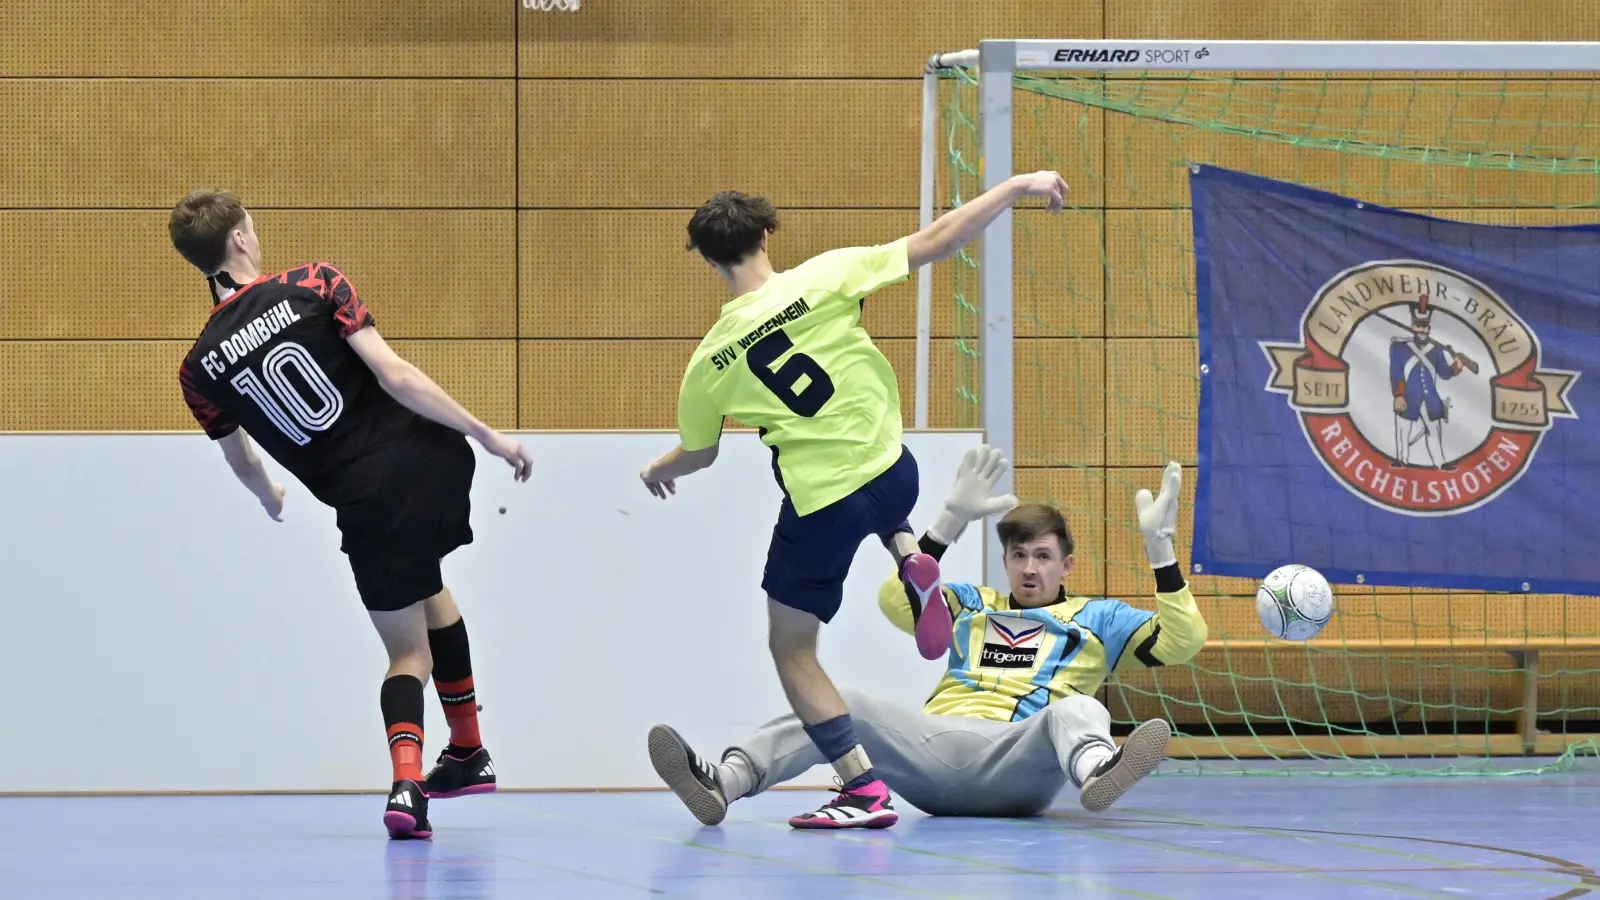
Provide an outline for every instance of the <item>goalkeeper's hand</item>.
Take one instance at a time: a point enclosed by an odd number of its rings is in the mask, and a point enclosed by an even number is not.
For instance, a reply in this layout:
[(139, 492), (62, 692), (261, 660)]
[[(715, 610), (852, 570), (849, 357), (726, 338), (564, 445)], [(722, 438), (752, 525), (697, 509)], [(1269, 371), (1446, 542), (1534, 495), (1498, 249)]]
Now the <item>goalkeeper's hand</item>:
[(1179, 499), (1181, 487), (1181, 466), (1175, 462), (1169, 462), (1164, 470), (1159, 495), (1153, 498), (1148, 488), (1136, 491), (1135, 499), (1138, 527), (1143, 537), (1148, 561), (1153, 570), (1176, 564), (1173, 536), (1176, 530)]
[(983, 445), (967, 451), (958, 470), (954, 484), (944, 504), (944, 509), (927, 533), (931, 538), (946, 546), (952, 544), (970, 522), (988, 516), (1007, 512), (1018, 504), (1018, 498), (1012, 494), (989, 496), (997, 483), (1012, 465), (998, 448)]

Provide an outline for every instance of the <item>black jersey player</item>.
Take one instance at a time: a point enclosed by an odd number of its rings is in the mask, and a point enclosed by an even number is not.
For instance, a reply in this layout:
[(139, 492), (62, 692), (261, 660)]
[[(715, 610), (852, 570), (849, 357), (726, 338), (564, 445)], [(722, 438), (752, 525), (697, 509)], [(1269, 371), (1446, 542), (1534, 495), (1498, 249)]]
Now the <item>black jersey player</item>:
[[(236, 196), (207, 189), (189, 194), (171, 213), (168, 232), (177, 251), (209, 279), (215, 307), (179, 372), (183, 396), (205, 433), (218, 444), (233, 471), (274, 520), (281, 520), (285, 489), (272, 481), (252, 448), (251, 439), (300, 481), (315, 498), (333, 508), (357, 588), (391, 660), (379, 694), (394, 775), (383, 820), (392, 838), (428, 838), (432, 831), (427, 814), (428, 799), (494, 790), (496, 776), (479, 735), (467, 631), (441, 575), (441, 558), (473, 539), (469, 521), (469, 493), (476, 461), (466, 435), (512, 466), (516, 480), (528, 479), (531, 461), (521, 444), (483, 424), (386, 344), (350, 281), (336, 267), (319, 261), (275, 274), (264, 273), (253, 221)], [(426, 779), (422, 776), (423, 686), (433, 676), (450, 730), (450, 741)]]

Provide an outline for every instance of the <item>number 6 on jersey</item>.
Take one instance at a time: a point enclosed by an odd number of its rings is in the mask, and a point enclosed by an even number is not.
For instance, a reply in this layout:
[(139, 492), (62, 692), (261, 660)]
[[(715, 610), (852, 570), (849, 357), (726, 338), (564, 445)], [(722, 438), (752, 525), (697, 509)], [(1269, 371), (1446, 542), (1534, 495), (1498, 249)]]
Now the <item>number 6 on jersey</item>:
[[(785, 331), (779, 330), (760, 340), (749, 349), (747, 359), (751, 370), (755, 377), (797, 415), (808, 418), (814, 417), (834, 394), (834, 384), (828, 375), (814, 359), (803, 353), (795, 353), (776, 370), (772, 369), (772, 363), (795, 346)], [(803, 378), (809, 379), (797, 393), (795, 387)]]

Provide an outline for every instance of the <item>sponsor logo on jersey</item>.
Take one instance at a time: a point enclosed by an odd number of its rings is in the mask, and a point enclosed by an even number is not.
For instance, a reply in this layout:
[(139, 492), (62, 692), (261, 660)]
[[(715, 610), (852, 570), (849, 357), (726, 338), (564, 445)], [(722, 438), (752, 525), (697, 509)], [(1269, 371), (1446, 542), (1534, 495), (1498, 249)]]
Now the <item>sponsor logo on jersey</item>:
[(1034, 666), (1046, 630), (1044, 624), (1020, 617), (990, 615), (985, 618), (985, 634), (979, 662), (981, 667), (992, 668), (1030, 668)]
[(1539, 337), (1492, 286), (1441, 265), (1416, 259), (1367, 262), (1337, 274), (1312, 297), (1303, 314), (1297, 343), (1259, 342), (1272, 366), (1265, 390), (1285, 395), (1314, 453), (1333, 477), (1366, 502), (1397, 514), (1443, 517), (1476, 509), (1511, 487), (1530, 466), (1542, 441), (1558, 419), (1578, 417), (1566, 396), (1580, 373), (1542, 367)]

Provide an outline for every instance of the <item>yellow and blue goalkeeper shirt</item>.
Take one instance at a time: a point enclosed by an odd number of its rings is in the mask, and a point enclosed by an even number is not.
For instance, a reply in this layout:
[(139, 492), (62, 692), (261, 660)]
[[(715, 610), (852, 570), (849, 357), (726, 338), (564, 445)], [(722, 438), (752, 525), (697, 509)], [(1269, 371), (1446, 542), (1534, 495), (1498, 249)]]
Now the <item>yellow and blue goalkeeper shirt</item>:
[[(1117, 600), (1067, 596), (1064, 589), (1058, 602), (1031, 610), (1013, 606), (1011, 597), (986, 586), (956, 583), (943, 585), (943, 593), (955, 616), (953, 640), (947, 659), (948, 669), (924, 707), (926, 713), (967, 716), (1005, 722), (1025, 720), (1056, 700), (1072, 694), (1093, 695), (1111, 673), (1126, 669), (1187, 663), (1200, 651), (1207, 637), (1207, 626), (1187, 586), (1174, 593), (1155, 593), (1156, 611), (1144, 610)], [(897, 628), (914, 634), (910, 605), (901, 579), (893, 575), (880, 587), (879, 607)]]
[(817, 256), (792, 269), (772, 275), (764, 285), (727, 303), (687, 366), (679, 391), (678, 424), (681, 446), (690, 452), (718, 444), (725, 416), (759, 429), (763, 442), (773, 448), (775, 474), (799, 515), (806, 515), (847, 496), (889, 468), (902, 454), (902, 418), (898, 384), (893, 368), (859, 323), (865, 297), (874, 291), (909, 277), (907, 242), (903, 239), (886, 245), (838, 249)]

